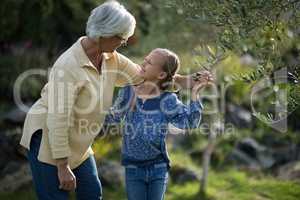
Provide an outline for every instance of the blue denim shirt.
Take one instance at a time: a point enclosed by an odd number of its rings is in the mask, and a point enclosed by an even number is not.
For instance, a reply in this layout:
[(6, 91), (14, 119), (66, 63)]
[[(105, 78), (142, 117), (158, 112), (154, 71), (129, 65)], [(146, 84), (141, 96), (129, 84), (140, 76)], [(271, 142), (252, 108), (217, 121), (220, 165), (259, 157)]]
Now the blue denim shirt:
[(123, 122), (122, 161), (122, 165), (132, 165), (143, 166), (165, 162), (169, 165), (169, 160), (165, 141), (169, 122), (179, 129), (190, 129), (197, 128), (200, 122), (201, 112), (203, 107), (200, 101), (192, 101), (187, 105), (183, 104), (178, 98), (177, 95), (171, 92), (164, 92), (159, 96), (144, 101), (137, 96), (134, 107), (133, 105), (134, 90), (132, 86), (127, 86), (120, 89), (118, 95), (105, 120), (105, 125)]

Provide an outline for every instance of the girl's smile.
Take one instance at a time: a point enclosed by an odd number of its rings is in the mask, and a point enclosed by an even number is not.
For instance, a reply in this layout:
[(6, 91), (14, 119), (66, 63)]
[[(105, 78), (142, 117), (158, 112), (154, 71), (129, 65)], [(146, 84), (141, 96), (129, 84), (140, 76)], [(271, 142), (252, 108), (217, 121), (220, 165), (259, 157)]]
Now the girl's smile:
[(153, 50), (150, 54), (145, 57), (143, 62), (141, 65), (141, 76), (146, 80), (151, 80), (151, 81), (155, 80), (159, 80), (163, 78), (164, 78), (166, 73), (163, 71), (162, 66), (165, 61), (163, 60), (165, 59), (161, 52)]

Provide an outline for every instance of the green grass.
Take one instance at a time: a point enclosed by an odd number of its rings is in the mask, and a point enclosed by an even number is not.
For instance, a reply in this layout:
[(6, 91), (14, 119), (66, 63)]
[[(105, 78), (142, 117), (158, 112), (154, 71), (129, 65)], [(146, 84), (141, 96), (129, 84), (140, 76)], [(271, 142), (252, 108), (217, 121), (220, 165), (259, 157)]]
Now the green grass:
[(295, 200), (300, 198), (300, 185), (296, 183), (287, 181), (283, 181), (277, 180), (271, 177), (267, 177), (255, 178), (244, 175), (237, 172), (232, 172), (225, 175), (223, 180), (228, 180), (227, 184), (229, 190), (232, 190), (232, 193), (227, 196), (233, 200), (236, 199), (262, 199), (283, 200)]
[[(265, 176), (261, 177), (257, 177), (256, 175), (250, 175), (244, 172), (242, 172), (231, 169), (227, 171), (221, 172), (210, 172), (210, 173), (207, 191), (207, 199), (214, 200), (298, 200), (300, 197), (300, 184), (295, 182), (287, 181), (281, 181), (274, 178)], [(200, 199), (198, 194), (199, 188), (199, 183), (195, 182), (191, 182), (193, 183), (188, 183), (182, 186), (176, 185), (171, 185), (168, 190), (167, 200), (180, 200), (178, 199), (193, 200)]]
[[(3, 200), (37, 200), (34, 191), (32, 187), (28, 188), (28, 189), (13, 193), (0, 193), (0, 199)], [(120, 200), (124, 199), (125, 200), (125, 193), (124, 188), (118, 188), (118, 190), (111, 188), (104, 187), (103, 195), (105, 200)], [(70, 200), (76, 200), (75, 195), (73, 192), (70, 196)]]
[(37, 199), (35, 197), (35, 193), (34, 195), (33, 191), (31, 187), (30, 189), (24, 190), (18, 192), (10, 193), (1, 193), (0, 195), (0, 199), (3, 200), (33, 200)]
[[(259, 176), (240, 171), (230, 169), (222, 172), (211, 171), (210, 173), (207, 191), (207, 199), (212, 200), (299, 200), (300, 196), (300, 184), (295, 182), (287, 181), (281, 181), (269, 176)], [(171, 182), (169, 183), (165, 200), (199, 200), (200, 198), (198, 194), (199, 188), (199, 182), (191, 182), (181, 185), (177, 185)], [(35, 200), (34, 194), (32, 188), (15, 193), (5, 194), (0, 194), (0, 200)], [(109, 200), (126, 200), (124, 188), (120, 188), (116, 189), (104, 187), (104, 199)]]

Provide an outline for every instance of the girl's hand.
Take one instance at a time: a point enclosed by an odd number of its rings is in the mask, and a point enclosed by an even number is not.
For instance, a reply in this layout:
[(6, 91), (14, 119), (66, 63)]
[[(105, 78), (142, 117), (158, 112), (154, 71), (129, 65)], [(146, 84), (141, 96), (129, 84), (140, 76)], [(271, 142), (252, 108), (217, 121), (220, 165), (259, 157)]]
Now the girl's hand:
[(202, 78), (203, 77), (208, 76), (212, 77), (211, 72), (210, 72), (207, 70), (202, 70), (195, 73), (189, 75), (185, 75), (175, 74), (174, 76), (175, 82), (177, 86), (176, 86), (177, 88), (188, 89), (192, 89), (195, 85), (199, 84), (199, 82)]
[(199, 77), (197, 81), (197, 84), (194, 85), (192, 89), (192, 94), (191, 98), (194, 102), (195, 101), (198, 99), (198, 94), (201, 89), (209, 85), (212, 85), (213, 83), (213, 79), (212, 74), (208, 71), (203, 71)]

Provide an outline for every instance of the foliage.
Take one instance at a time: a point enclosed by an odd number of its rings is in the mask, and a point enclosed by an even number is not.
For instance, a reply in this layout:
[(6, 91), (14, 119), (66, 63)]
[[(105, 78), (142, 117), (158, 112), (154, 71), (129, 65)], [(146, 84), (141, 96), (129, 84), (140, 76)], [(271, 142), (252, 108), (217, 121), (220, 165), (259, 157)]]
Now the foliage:
[(78, 1), (64, 0), (33, 0), (29, 1), (21, 0), (5, 0), (1, 2), (0, 16), (1, 18), (1, 25), (0, 42), (9, 45), (14, 44), (12, 43), (27, 41), (33, 43), (33, 45), (41, 45), (46, 46), (50, 49), (66, 47), (66, 46), (80, 35), (84, 34), (86, 20), (89, 15), (91, 9), (97, 5), (96, 1), (76, 0)]
[[(171, 7), (178, 9), (182, 9), (186, 19), (192, 23), (207, 24), (211, 26), (215, 34), (210, 34), (213, 38), (210, 42), (212, 45), (222, 49), (226, 52), (232, 52), (237, 55), (242, 56), (249, 56), (255, 64), (255, 68), (250, 73), (237, 73), (232, 75), (232, 80), (240, 80), (253, 85), (261, 79), (265, 77), (270, 77), (274, 81), (274, 73), (280, 69), (287, 68), (287, 82), (285, 87), (289, 89), (288, 96), (288, 110), (293, 111), (298, 107), (300, 94), (299, 86), (300, 58), (299, 60), (300, 44), (299, 30), (300, 18), (300, 1), (270, 0), (271, 1), (256, 0), (251, 1), (239, 0), (229, 0), (225, 1), (219, 0), (214, 1), (194, 0), (169, 0), (168, 3)], [(270, 114), (265, 116), (267, 120), (274, 120), (274, 116)], [(256, 116), (263, 116), (258, 114)]]
[[(299, 76), (300, 50), (299, 25), (300, 24), (299, 1), (295, 0), (215, 0), (211, 1), (199, 0), (168, 0), (164, 1), (154, 0), (121, 0), (137, 19), (136, 37), (139, 43), (119, 50), (131, 58), (135, 56), (137, 61), (141, 61), (143, 56), (152, 49), (158, 47), (166, 47), (178, 52), (182, 61), (181, 73), (189, 73), (198, 70), (201, 65), (205, 68), (217, 70), (217, 79), (219, 83), (234, 83), (228, 90), (226, 97), (227, 102), (249, 107), (249, 94), (251, 87), (265, 77), (269, 77), (274, 82), (274, 73), (280, 69), (287, 68), (287, 84), (273, 86), (285, 88), (288, 94), (288, 113), (293, 113), (288, 121), (296, 124), (300, 116), (299, 106), (300, 96)], [(85, 24), (91, 9), (105, 0), (29, 0), (3, 0), (1, 4), (0, 13), (1, 18), (0, 49), (1, 54), (0, 61), (1, 74), (6, 74), (0, 78), (1, 97), (9, 103), (14, 81), (25, 70), (35, 68), (47, 69), (59, 54), (72, 44), (78, 37), (84, 34)], [(265, 176), (256, 176), (232, 169), (224, 170), (226, 154), (231, 151), (236, 141), (244, 137), (252, 137), (262, 143), (270, 141), (267, 137), (290, 143), (299, 143), (299, 134), (290, 131), (286, 134), (276, 134), (271, 128), (264, 126), (260, 123), (255, 123), (256, 130), (239, 130), (237, 134), (229, 138), (223, 137), (216, 142), (217, 147), (215, 154), (221, 154), (217, 163), (212, 159), (213, 168), (210, 172), (207, 194), (209, 199), (285, 199), (296, 200), (300, 196), (298, 184), (291, 182), (280, 182), (273, 178)], [(169, 153), (174, 164), (185, 165), (189, 168), (200, 170), (196, 163), (186, 154), (193, 150), (203, 149), (207, 143), (206, 136), (190, 136), (189, 145), (177, 148), (175, 152)], [(119, 160), (120, 140), (115, 138), (97, 139), (93, 146), (98, 159), (105, 157), (111, 159)], [(166, 199), (196, 199), (200, 183), (188, 183), (184, 185), (178, 185), (171, 183), (168, 189)], [(21, 96), (27, 99), (37, 98), (45, 79), (32, 78), (25, 83)], [(267, 122), (275, 117), (269, 114), (271, 98), (256, 101), (255, 105), (263, 109), (264, 113), (256, 113), (259, 117)], [(22, 192), (13, 194), (0, 194), (0, 199), (34, 199), (32, 192), (26, 190)], [(125, 199), (124, 188), (117, 191), (104, 187), (105, 199)], [(250, 58), (251, 64), (244, 64), (241, 61)], [(268, 89), (275, 91), (273, 87)]]

